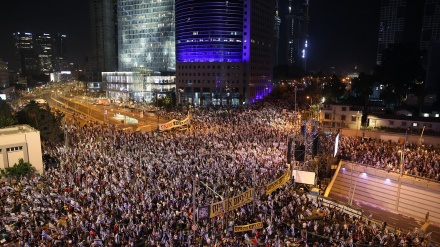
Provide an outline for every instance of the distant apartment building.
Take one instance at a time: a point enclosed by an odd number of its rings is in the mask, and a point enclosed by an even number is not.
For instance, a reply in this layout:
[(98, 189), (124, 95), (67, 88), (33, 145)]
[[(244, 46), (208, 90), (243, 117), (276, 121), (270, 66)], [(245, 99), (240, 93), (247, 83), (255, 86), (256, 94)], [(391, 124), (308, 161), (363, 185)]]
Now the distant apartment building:
[(336, 104), (328, 103), (323, 103), (319, 110), (319, 119), (321, 122), (323, 127), (334, 128), (341, 128), (360, 129), (361, 125), (362, 107), (357, 107), (353, 106)]
[(431, 117), (417, 117), (411, 116), (397, 115), (377, 114), (368, 116), (368, 127), (375, 129), (376, 128), (382, 128), (407, 129), (420, 130), (424, 129), (427, 131), (431, 131), (440, 132), (440, 118), (438, 113)]
[(0, 89), (9, 87), (9, 77), (8, 64), (5, 62), (0, 58)]
[(15, 52), (18, 66), (17, 66), (16, 71), (22, 76), (30, 76), (34, 74), (47, 74), (47, 75), (56, 70), (65, 68), (67, 64), (66, 57), (67, 54), (66, 49), (66, 35), (61, 34), (39, 33), (17, 32), (13, 34), (15, 39)]

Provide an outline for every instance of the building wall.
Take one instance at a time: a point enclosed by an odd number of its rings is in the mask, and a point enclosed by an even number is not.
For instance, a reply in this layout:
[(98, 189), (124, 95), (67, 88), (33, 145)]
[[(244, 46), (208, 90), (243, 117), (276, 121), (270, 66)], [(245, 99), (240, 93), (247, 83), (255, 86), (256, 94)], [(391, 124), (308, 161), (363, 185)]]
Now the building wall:
[(319, 118), (321, 121), (323, 126), (326, 127), (344, 128), (359, 129), (361, 123), (362, 109), (353, 108), (347, 105), (332, 105), (324, 104), (322, 108), (320, 109), (319, 114)]
[(175, 71), (176, 64), (175, 57), (175, 21), (174, 0), (163, 0), (159, 1), (149, 0), (141, 1), (119, 0), (117, 13), (118, 25), (118, 43), (119, 71), (130, 71), (134, 67), (143, 67), (151, 69), (154, 71)]
[(105, 86), (105, 90), (108, 98), (118, 101), (121, 100), (124, 102), (132, 101), (139, 102), (151, 102), (156, 93), (169, 94), (175, 91), (175, 76), (168, 76), (152, 75), (150, 70), (145, 70), (144, 72), (140, 71), (136, 72), (102, 72), (102, 81)]
[(308, 36), (308, 21), (309, 23), (308, 9), (309, 5), (307, 0), (289, 0), (289, 14), (285, 16), (285, 32), (287, 37), (286, 41), (286, 45), (287, 49), (285, 53), (285, 64), (295, 64), (305, 70), (306, 68), (306, 56), (307, 48), (306, 44)]
[(417, 120), (413, 120), (387, 119), (376, 118), (371, 116), (369, 116), (368, 126), (371, 127), (376, 128), (380, 127), (399, 128), (406, 129), (408, 128), (421, 130), (424, 126), (426, 131), (427, 130), (432, 130), (438, 132), (440, 132), (440, 118), (438, 121), (434, 122), (427, 119), (426, 121), (421, 121), (418, 117)]
[(358, 200), (387, 208), (403, 214), (423, 219), (428, 211), (431, 222), (440, 223), (440, 211), (438, 211), (438, 203), (440, 200), (440, 183), (404, 176), (400, 178), (398, 173), (392, 173), (351, 163), (343, 162), (340, 172), (338, 173), (334, 184), (330, 192), (330, 198), (333, 192), (347, 197), (347, 201), (354, 200)]
[(0, 88), (5, 88), (9, 87), (9, 75), (8, 66), (0, 57)]
[(91, 45), (90, 68), (96, 77), (95, 80), (101, 80), (101, 72), (108, 71), (116, 71), (117, 69), (116, 35), (115, 26), (115, 7), (114, 0), (94, 0), (90, 1), (91, 25)]
[(0, 148), (1, 152), (0, 161), (0, 168), (4, 169), (4, 168), (12, 166), (21, 158), (26, 162), (29, 162), (32, 166), (36, 168), (37, 172), (42, 173), (43, 171), (42, 153), (41, 148), (40, 133), (36, 130), (29, 126), (26, 125), (22, 126), (16, 126), (5, 128), (0, 130)]
[[(213, 0), (201, 2), (184, 0), (176, 0), (176, 49), (177, 59), (176, 80), (179, 103), (190, 103), (196, 105), (236, 105), (260, 99), (272, 90), (273, 48), (273, 38), (274, 13), (275, 1), (254, 0), (226, 1)], [(228, 19), (227, 26), (223, 20)]]
[[(392, 133), (380, 131), (374, 131), (350, 129), (341, 129), (341, 133), (346, 136), (359, 137), (367, 137), (375, 139), (379, 139), (384, 141), (388, 141), (397, 142), (405, 137), (405, 133)], [(428, 136), (424, 135), (423, 138), (423, 143), (429, 145), (440, 146), (440, 137), (432, 136)], [(407, 136), (407, 143), (412, 143), (419, 144), (420, 139), (420, 135), (415, 135), (408, 133)]]

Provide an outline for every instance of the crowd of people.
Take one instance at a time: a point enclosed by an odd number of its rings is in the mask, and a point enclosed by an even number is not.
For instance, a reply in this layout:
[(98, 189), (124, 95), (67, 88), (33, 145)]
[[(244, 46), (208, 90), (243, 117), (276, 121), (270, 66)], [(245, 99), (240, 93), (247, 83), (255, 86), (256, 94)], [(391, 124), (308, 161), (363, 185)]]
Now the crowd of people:
[(412, 143), (407, 143), (407, 144), (375, 139), (342, 136), (340, 143), (339, 154), (344, 157), (356, 163), (381, 169), (393, 172), (400, 172), (401, 167), (403, 167), (403, 174), (413, 176), (420, 177), (433, 180), (440, 181), (440, 150), (432, 145), (419, 145)]
[[(45, 148), (44, 153), (60, 160), (60, 168), (49, 169), (40, 176), (20, 179), (17, 187), (4, 183), (0, 189), (0, 232), (4, 241), (19, 246), (217, 246), (292, 246), (296, 244), (319, 246), (385, 245), (394, 246), (421, 245), (423, 241), (418, 232), (388, 232), (388, 227), (369, 222), (308, 196), (290, 182), (268, 195), (264, 193), (264, 187), (287, 171), (286, 158), (287, 141), (292, 132), (291, 120), (288, 114), (282, 114), (283, 109), (267, 104), (263, 106), (258, 104), (237, 109), (211, 111), (199, 109), (192, 113), (191, 129), (144, 133), (119, 131), (113, 126), (94, 124), (81, 125), (74, 121), (67, 126), (68, 144)], [(248, 203), (240, 208), (209, 219), (197, 220), (195, 214), (197, 208), (240, 194), (251, 188), (256, 188), (255, 203)], [(234, 233), (234, 226), (250, 224), (262, 221), (263, 228), (241, 233)], [(356, 154), (359, 160), (373, 155), (365, 145), (366, 152)], [(182, 119), (184, 115), (175, 116), (166, 115), (170, 118)]]

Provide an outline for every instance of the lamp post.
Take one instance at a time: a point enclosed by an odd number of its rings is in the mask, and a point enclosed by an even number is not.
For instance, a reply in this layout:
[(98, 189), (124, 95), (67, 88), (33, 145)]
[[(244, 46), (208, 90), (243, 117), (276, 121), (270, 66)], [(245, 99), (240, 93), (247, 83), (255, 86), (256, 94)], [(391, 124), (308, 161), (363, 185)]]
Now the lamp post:
[(409, 129), (407, 129), (405, 133), (404, 143), (402, 152), (401, 153), (401, 158), (400, 173), (400, 177), (402, 177), (403, 173), (403, 168), (405, 157), (404, 153), (405, 151), (407, 139), (407, 133)]
[(158, 120), (160, 120), (159, 113), (158, 98), (158, 91), (156, 91), (156, 107), (157, 123), (157, 129), (158, 133), (160, 131), (160, 127), (159, 125), (160, 121)]
[(359, 173), (356, 180), (354, 185), (353, 190), (350, 201), (349, 205), (350, 204), (351, 206), (354, 198), (354, 195), (357, 183), (359, 178), (362, 174), (363, 173)]
[(311, 104), (310, 105), (311, 117), (313, 121), (314, 118), (314, 113), (312, 108), (313, 102), (312, 97), (308, 96), (305, 97), (308, 99), (310, 99)]
[(312, 97), (308, 96), (307, 95), (307, 99), (310, 99), (311, 103), (310, 105), (313, 105), (313, 102)]

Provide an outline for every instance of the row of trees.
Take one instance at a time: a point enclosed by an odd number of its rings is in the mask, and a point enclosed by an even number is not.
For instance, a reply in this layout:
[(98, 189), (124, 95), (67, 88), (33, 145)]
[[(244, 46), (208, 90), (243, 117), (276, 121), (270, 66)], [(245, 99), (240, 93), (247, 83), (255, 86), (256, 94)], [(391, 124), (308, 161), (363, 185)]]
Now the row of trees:
[(61, 127), (62, 121), (64, 114), (58, 110), (54, 111), (46, 104), (39, 104), (34, 101), (31, 101), (20, 110), (15, 112), (7, 102), (0, 99), (0, 128), (2, 128), (18, 124), (26, 124), (40, 131), (40, 136), (43, 143), (53, 144), (62, 142), (64, 138), (64, 133)]
[[(386, 105), (401, 105), (403, 100), (408, 93), (413, 93), (417, 95), (419, 99), (419, 105), (423, 104), (425, 86), (424, 83), (425, 71), (422, 65), (422, 58), (420, 50), (414, 44), (408, 44), (398, 43), (389, 46), (383, 53), (382, 60), (380, 65), (376, 65), (371, 73), (361, 72), (358, 78), (354, 78), (351, 83), (351, 91), (349, 92), (346, 84), (342, 82), (341, 78), (334, 74), (328, 77), (322, 74), (312, 76), (319, 78), (321, 83), (310, 83), (302, 92), (302, 94), (313, 96), (314, 100), (318, 100), (322, 97), (335, 101), (346, 100), (353, 104), (364, 106), (362, 122), (365, 123), (368, 111), (368, 105), (370, 96), (373, 92), (373, 85), (378, 84), (383, 85), (380, 96)], [(285, 77), (285, 73), (276, 73), (280, 70), (274, 70), (276, 78), (279, 75), (278, 80)], [(279, 96), (281, 92), (276, 92)]]

